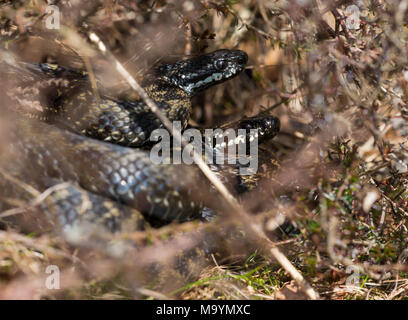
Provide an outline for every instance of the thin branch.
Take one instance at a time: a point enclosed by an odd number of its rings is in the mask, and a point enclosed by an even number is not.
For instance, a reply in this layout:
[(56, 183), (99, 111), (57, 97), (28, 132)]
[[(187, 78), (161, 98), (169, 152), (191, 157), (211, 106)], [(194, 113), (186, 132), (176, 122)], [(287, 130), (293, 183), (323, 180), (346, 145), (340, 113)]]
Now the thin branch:
[(269, 250), (264, 251), (269, 259), (273, 258), (277, 260), (281, 265), (302, 288), (310, 299), (317, 299), (320, 297), (307, 282), (296, 268), (291, 263), (281, 251), (270, 241), (261, 228), (252, 222), (250, 218), (245, 212), (238, 202), (225, 186), (211, 170), (202, 158), (182, 136), (180, 129), (173, 130), (172, 124), (161, 111), (153, 100), (149, 97), (145, 91), (108, 49), (98, 36), (93, 32), (89, 34), (89, 39), (96, 44), (98, 48), (115, 66), (117, 71), (140, 96), (151, 110), (160, 120), (178, 142), (185, 147), (187, 152), (193, 155), (193, 160), (226, 201), (230, 207), (230, 212), (234, 213), (235, 218), (239, 218), (243, 224), (255, 239), (260, 240), (268, 246)]

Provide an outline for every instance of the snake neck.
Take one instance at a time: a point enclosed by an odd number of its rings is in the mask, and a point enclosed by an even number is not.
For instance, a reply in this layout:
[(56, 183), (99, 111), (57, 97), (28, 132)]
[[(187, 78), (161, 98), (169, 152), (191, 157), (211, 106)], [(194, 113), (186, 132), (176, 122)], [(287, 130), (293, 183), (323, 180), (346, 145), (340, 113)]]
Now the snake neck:
[(184, 127), (186, 127), (189, 118), (191, 114), (192, 109), (191, 104), (191, 99), (187, 93), (183, 90), (162, 79), (156, 79), (153, 81), (149, 80), (144, 82), (143, 85), (144, 89), (149, 96), (151, 98), (156, 102), (170, 121), (178, 120), (182, 122)]

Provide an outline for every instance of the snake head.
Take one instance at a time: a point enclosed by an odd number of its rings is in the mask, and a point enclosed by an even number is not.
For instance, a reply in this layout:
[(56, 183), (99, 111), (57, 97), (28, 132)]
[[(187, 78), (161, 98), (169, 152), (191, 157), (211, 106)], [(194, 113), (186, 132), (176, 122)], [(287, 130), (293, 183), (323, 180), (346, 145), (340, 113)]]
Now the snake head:
[(190, 97), (212, 86), (223, 82), (234, 77), (242, 72), (248, 60), (248, 55), (243, 51), (222, 49), (187, 60), (182, 61), (172, 64), (163, 65), (158, 68), (158, 75), (163, 79), (184, 90)]
[[(247, 129), (247, 132), (251, 129), (258, 129), (258, 136), (259, 142), (266, 141), (272, 138), (277, 135), (280, 129), (280, 120), (276, 117), (267, 115), (269, 116), (257, 116), (239, 121), (238, 125), (237, 127), (241, 129)], [(247, 141), (251, 141), (250, 136), (248, 136)], [(247, 133), (247, 135), (250, 135), (250, 133)]]

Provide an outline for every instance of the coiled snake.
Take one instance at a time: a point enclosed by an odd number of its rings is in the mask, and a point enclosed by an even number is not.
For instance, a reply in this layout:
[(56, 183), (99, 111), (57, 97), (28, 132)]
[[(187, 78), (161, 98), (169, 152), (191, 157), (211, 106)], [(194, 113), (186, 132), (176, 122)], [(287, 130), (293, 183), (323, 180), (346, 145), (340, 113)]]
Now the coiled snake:
[[(87, 74), (59, 66), (18, 63), (10, 68), (9, 64), (5, 67), (10, 79), (14, 76), (16, 80), (4, 90), (3, 96), (8, 98), (1, 108), (6, 115), (11, 113), (10, 108), (29, 117), (15, 116), (8, 131), (8, 157), (3, 157), (0, 163), (3, 176), (0, 180), (2, 209), (15, 206), (16, 198), (31, 201), (34, 195), (24, 186), (28, 185), (38, 190), (43, 191), (62, 182), (70, 183), (56, 189), (40, 203), (40, 208), (57, 224), (64, 228), (70, 228), (82, 221), (105, 225), (111, 231), (120, 230), (129, 225), (129, 218), (133, 218), (135, 226), (143, 222), (140, 212), (146, 217), (167, 221), (191, 219), (200, 215), (203, 193), (198, 190), (210, 190), (200, 173), (194, 166), (152, 163), (147, 150), (132, 148), (146, 146), (152, 131), (163, 126), (142, 100), (136, 98), (116, 100), (104, 95), (97, 97), (92, 90)], [(245, 52), (237, 50), (220, 50), (194, 58), (161, 66), (143, 80), (142, 86), (171, 121), (180, 121), (184, 129), (187, 125), (191, 110), (191, 97), (202, 90), (232, 78), (243, 70), (248, 58)], [(272, 137), (279, 131), (279, 121), (273, 117), (265, 119), (254, 119), (255, 127), (264, 130), (265, 136)]]

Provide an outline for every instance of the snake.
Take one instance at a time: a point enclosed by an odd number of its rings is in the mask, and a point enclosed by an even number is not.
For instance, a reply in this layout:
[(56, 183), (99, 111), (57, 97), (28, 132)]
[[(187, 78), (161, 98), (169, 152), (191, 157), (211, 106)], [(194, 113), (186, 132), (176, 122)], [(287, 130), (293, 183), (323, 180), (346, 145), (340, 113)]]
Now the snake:
[[(0, 201), (4, 208), (15, 205), (17, 198), (33, 202), (33, 194), (30, 188), (42, 191), (53, 189), (45, 199), (39, 203), (40, 210), (46, 213), (47, 222), (69, 231), (80, 223), (102, 225), (112, 232), (120, 231), (130, 226), (141, 228), (145, 220), (166, 222), (191, 220), (202, 216), (203, 198), (211, 188), (198, 167), (184, 164), (154, 164), (149, 156), (149, 139), (152, 132), (164, 126), (142, 99), (134, 95), (117, 98), (104, 94), (104, 90), (99, 84), (97, 95), (91, 84), (88, 73), (57, 65), (19, 62), (11, 65), (5, 62), (5, 71), (13, 80), (9, 86), (3, 86), (3, 95), (7, 100), (2, 107), (3, 119), (12, 118), (8, 130), (7, 157), (1, 160)], [(248, 55), (244, 51), (223, 49), (175, 63), (160, 65), (145, 77), (141, 84), (144, 89), (170, 121), (180, 121), (183, 130), (187, 127), (191, 112), (191, 98), (200, 92), (233, 78), (243, 71), (248, 60)], [(237, 123), (234, 128), (257, 129), (259, 138), (269, 139), (279, 132), (279, 120), (272, 116), (250, 118)], [(240, 179), (235, 166), (212, 166), (213, 171), (225, 177), (224, 173), (229, 170), (233, 185)]]

